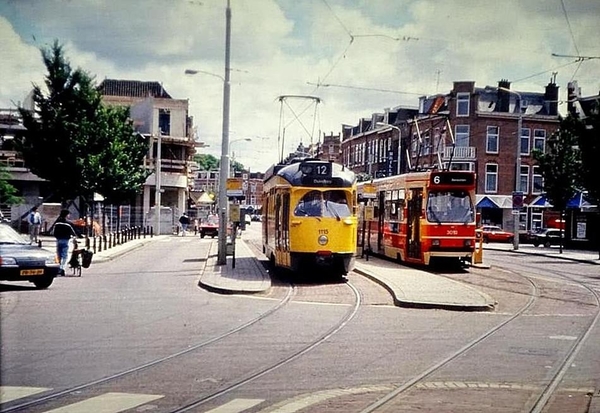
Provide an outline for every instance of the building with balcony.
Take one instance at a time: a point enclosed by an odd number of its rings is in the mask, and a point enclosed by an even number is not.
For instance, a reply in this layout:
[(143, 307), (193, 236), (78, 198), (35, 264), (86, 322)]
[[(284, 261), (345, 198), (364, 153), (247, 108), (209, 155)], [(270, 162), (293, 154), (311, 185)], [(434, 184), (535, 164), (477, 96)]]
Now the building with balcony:
[[(172, 209), (174, 218), (186, 210), (194, 178), (192, 168), (196, 144), (193, 134), (193, 119), (189, 116), (188, 99), (173, 99), (159, 82), (152, 82), (106, 79), (98, 86), (105, 104), (129, 107), (135, 130), (148, 138), (148, 154), (144, 161), (145, 166), (152, 172), (144, 184), (142, 193), (136, 203), (143, 211), (144, 226), (152, 223), (146, 221), (151, 208), (156, 206), (157, 190), (160, 191), (160, 206)], [(157, 170), (160, 166), (160, 179), (157, 180)]]
[[(477, 206), (483, 222), (497, 224), (507, 228), (513, 228), (512, 194), (517, 186), (515, 180), (519, 178), (519, 188), (524, 194), (525, 204), (531, 203), (543, 192), (542, 176), (531, 155), (534, 149), (545, 150), (546, 139), (558, 129), (558, 87), (552, 80), (546, 87), (544, 92), (517, 92), (510, 89), (510, 82), (502, 79), (496, 87), (476, 87), (474, 81), (456, 81), (449, 93), (420, 97), (418, 109), (398, 108), (364, 118), (355, 126), (343, 125), (342, 158), (344, 164), (367, 179), (432, 168), (447, 168), (473, 171), (477, 173)], [(518, 217), (521, 231), (543, 225), (545, 210), (532, 207), (523, 209)]]

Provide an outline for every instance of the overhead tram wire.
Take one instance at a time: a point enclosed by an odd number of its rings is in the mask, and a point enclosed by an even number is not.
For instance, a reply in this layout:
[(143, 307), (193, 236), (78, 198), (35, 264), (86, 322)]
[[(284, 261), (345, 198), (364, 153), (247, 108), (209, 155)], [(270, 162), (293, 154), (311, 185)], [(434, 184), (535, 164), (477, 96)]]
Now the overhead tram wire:
[(512, 83), (516, 83), (535, 77), (545, 74), (549, 72), (554, 72), (558, 69), (561, 68), (577, 63), (578, 61), (576, 60), (550, 69), (527, 76), (513, 81)]
[[(574, 48), (578, 55), (580, 55), (580, 52), (577, 45), (570, 21), (568, 15), (564, 2), (564, 0), (561, 0), (561, 5), (565, 19), (566, 20), (569, 31)], [(573, 74), (571, 78), (571, 81), (573, 81), (582, 64), (583, 61), (579, 61), (579, 63)]]
[(319, 87), (334, 87), (351, 89), (368, 91), (372, 91), (388, 93), (401, 94), (406, 94), (411, 95), (422, 96), (424, 93), (411, 92), (407, 92), (389, 89), (372, 88), (356, 86), (348, 85), (344, 85), (324, 83), (319, 83), (307, 82), (307, 84), (312, 85)]

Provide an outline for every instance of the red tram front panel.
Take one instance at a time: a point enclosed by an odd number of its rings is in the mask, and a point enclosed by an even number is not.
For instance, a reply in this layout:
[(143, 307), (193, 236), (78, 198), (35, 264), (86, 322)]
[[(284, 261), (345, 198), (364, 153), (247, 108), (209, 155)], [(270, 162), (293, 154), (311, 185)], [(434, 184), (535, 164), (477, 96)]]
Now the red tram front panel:
[(475, 243), (475, 214), (474, 209), (475, 187), (475, 173), (459, 171), (428, 171), (411, 173), (399, 176), (377, 180), (372, 183), (376, 188), (377, 196), (373, 201), (375, 216), (369, 224), (359, 228), (365, 228), (370, 249), (375, 252), (402, 261), (428, 265), (432, 258), (447, 258), (459, 260), (471, 260)]

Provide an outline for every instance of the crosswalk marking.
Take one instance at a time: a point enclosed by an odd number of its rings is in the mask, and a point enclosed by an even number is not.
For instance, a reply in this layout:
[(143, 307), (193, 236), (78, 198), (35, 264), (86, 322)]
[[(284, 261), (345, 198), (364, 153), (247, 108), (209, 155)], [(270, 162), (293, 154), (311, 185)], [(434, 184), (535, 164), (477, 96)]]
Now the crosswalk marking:
[(29, 396), (46, 391), (51, 390), (50, 388), (36, 387), (29, 387), (7, 386), (0, 386), (0, 402), (3, 403)]
[(48, 411), (45, 413), (87, 413), (91, 412), (98, 413), (115, 413), (127, 410), (160, 398), (165, 397), (161, 395), (129, 394), (128, 393), (107, 393), (72, 404)]
[(263, 402), (263, 399), (235, 399), (225, 404), (208, 411), (205, 413), (238, 413), (251, 408)]

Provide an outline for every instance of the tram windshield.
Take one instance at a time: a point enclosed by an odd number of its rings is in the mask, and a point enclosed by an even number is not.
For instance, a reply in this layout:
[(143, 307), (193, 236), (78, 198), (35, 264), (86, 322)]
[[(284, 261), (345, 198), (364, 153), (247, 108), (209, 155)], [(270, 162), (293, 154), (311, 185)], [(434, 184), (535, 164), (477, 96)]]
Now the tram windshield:
[(349, 207), (346, 192), (339, 190), (330, 190), (322, 191), (313, 190), (305, 194), (300, 200), (295, 208), (294, 213), (295, 216), (328, 217), (334, 217), (338, 219), (351, 216), (351, 211)]
[(429, 222), (444, 223), (472, 223), (474, 220), (474, 210), (468, 191), (433, 191), (428, 193), (427, 206), (427, 218)]

